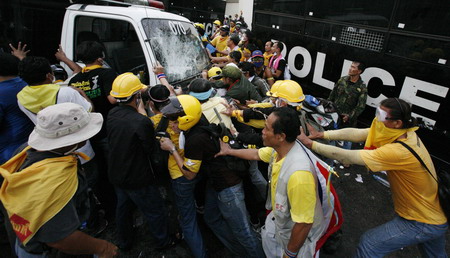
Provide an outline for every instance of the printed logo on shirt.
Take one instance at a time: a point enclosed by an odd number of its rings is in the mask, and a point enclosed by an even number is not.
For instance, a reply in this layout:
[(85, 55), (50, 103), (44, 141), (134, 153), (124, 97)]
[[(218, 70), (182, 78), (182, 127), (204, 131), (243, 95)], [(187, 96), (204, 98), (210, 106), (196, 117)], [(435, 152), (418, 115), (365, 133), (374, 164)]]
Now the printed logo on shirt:
[(10, 218), (10, 220), (12, 227), (20, 241), (23, 242), (26, 238), (32, 234), (33, 233), (29, 230), (30, 224), (30, 222), (16, 214), (13, 214)]

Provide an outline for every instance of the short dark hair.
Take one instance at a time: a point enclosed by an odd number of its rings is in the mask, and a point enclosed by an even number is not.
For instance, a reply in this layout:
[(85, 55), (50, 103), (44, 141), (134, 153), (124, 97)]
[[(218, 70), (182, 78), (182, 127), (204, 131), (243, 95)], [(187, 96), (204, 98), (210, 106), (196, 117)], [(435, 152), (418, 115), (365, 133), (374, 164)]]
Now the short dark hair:
[(297, 113), (294, 109), (287, 107), (283, 107), (277, 108), (271, 113), (277, 117), (276, 121), (272, 125), (275, 134), (279, 134), (284, 133), (286, 136), (286, 141), (290, 143), (294, 142), (300, 133), (300, 121)]
[(8, 53), (1, 53), (0, 51), (0, 76), (16, 76), (20, 73), (19, 72), (18, 68), (20, 60), (15, 56)]
[(105, 50), (103, 46), (99, 42), (93, 41), (83, 41), (77, 48), (77, 58), (83, 62), (85, 64), (89, 64), (94, 63), (96, 59), (101, 58), (103, 58), (105, 54)]
[(201, 78), (195, 78), (189, 85), (189, 90), (197, 93), (206, 92), (212, 88), (212, 83), (209, 81), (205, 79)]
[(360, 61), (353, 61), (353, 63), (358, 64), (358, 68), (361, 72), (362, 73), (365, 71), (366, 67), (365, 63), (364, 63)]
[(411, 106), (409, 103), (402, 99), (398, 98), (389, 98), (380, 102), (380, 105), (389, 109), (390, 110), (389, 114), (392, 120), (400, 120), (404, 123), (403, 124), (402, 128), (410, 128), (416, 126), (417, 122), (415, 118), (411, 116)]
[(255, 75), (255, 67), (253, 63), (247, 62), (242, 62), (238, 64), (238, 66), (242, 71), (243, 72), (248, 72), (250, 76), (251, 77)]
[(47, 73), (53, 73), (49, 62), (45, 57), (28, 56), (21, 61), (19, 65), (19, 74), (25, 82), (26, 82), (30, 85), (38, 85), (43, 83), (47, 78)]
[(236, 45), (238, 45), (240, 41), (240, 39), (238, 35), (232, 35), (230, 38), (231, 41)]
[(240, 51), (233, 51), (231, 52), (230, 52), (229, 56), (234, 60), (239, 63), (241, 58), (242, 58), (242, 55)]
[(283, 51), (284, 47), (284, 46), (283, 42), (279, 41), (274, 43), (278, 44), (277, 45), (277, 46), (280, 50), (280, 52)]

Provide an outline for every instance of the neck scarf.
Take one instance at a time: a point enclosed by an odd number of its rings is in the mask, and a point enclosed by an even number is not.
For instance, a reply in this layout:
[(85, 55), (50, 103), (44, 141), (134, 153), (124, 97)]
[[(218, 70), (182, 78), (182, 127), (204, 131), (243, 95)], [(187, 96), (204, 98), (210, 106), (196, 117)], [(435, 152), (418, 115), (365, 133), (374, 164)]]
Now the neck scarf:
[(280, 55), (276, 55), (274, 54), (270, 60), (269, 65), (269, 67), (273, 69), (275, 71), (277, 70), (279, 63), (279, 62), (282, 58), (281, 53)]
[(392, 143), (398, 138), (404, 134), (410, 131), (416, 131), (419, 127), (415, 127), (404, 129), (394, 129), (386, 127), (383, 122), (378, 121), (375, 117), (370, 127), (368, 136), (366, 140), (364, 149), (368, 149), (370, 150), (378, 148), (386, 144)]
[(83, 73), (88, 72), (95, 69), (102, 68), (102, 66), (100, 65), (94, 65), (87, 67), (83, 67), (81, 72)]

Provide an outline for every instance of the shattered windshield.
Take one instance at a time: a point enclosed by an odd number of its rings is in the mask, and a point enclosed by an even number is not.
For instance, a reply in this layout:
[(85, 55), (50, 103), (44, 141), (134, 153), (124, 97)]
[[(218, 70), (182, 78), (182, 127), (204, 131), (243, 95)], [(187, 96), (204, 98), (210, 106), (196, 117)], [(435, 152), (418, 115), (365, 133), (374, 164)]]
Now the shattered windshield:
[(164, 66), (169, 82), (176, 82), (197, 75), (209, 65), (209, 59), (205, 52), (201, 42), (198, 37), (198, 33), (192, 24), (185, 22), (161, 19), (144, 19), (142, 22), (146, 35), (157, 60)]

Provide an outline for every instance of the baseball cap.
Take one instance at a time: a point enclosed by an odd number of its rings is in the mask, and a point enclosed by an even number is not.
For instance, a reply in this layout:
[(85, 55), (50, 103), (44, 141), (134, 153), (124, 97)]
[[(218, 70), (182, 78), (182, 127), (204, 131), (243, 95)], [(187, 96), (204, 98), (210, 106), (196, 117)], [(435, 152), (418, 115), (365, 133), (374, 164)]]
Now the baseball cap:
[(259, 57), (257, 56), (262, 57), (263, 57), (263, 55), (262, 51), (258, 50), (256, 50), (252, 52), (252, 58), (255, 57)]

